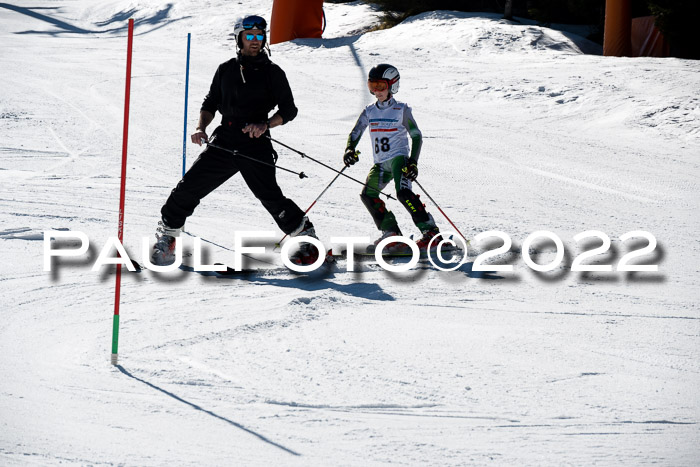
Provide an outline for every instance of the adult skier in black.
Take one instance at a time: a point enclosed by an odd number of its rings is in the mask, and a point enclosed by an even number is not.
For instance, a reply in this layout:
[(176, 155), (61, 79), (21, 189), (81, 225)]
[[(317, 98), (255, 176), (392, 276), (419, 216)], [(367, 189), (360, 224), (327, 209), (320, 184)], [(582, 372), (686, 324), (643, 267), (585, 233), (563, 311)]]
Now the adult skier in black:
[[(237, 57), (220, 65), (215, 74), (208, 94), (202, 104), (198, 126), (191, 138), (196, 145), (208, 142), (269, 164), (275, 164), (277, 157), (269, 138), (271, 128), (285, 124), (295, 118), (297, 111), (291, 90), (285, 74), (279, 66), (271, 62), (265, 49), (267, 35), (265, 19), (259, 16), (248, 16), (237, 22), (234, 29), (238, 50)], [(313, 225), (295, 203), (284, 196), (275, 178), (275, 167), (258, 162), (209, 146), (202, 153), (171, 193), (161, 211), (162, 218), (156, 235), (157, 241), (153, 247), (152, 262), (158, 265), (168, 265), (174, 262), (175, 237), (179, 236), (182, 227), (202, 199), (239, 171), (251, 191), (273, 217), (280, 229), (291, 236), (316, 236)], [(310, 243), (302, 242), (297, 252), (289, 258), (296, 264), (312, 264), (318, 257), (318, 249)], [(213, 121), (216, 110), (222, 114), (221, 124), (214, 130), (210, 140), (205, 129)], [(269, 114), (276, 106), (278, 111), (269, 119)]]

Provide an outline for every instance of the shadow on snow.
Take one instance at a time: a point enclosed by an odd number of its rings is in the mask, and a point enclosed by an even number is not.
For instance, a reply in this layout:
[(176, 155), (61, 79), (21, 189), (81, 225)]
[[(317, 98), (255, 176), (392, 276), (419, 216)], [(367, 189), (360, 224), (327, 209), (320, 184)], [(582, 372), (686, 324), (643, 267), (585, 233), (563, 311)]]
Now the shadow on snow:
[[(61, 34), (94, 34), (117, 33), (123, 32), (128, 29), (128, 25), (124, 24), (120, 26), (109, 29), (99, 29), (91, 30), (82, 28), (40, 12), (35, 10), (58, 10), (60, 7), (22, 7), (6, 3), (0, 3), (0, 7), (9, 10), (25, 15), (50, 24), (56, 26), (57, 29), (52, 31), (40, 31), (30, 30), (18, 32), (17, 34), (42, 34), (55, 36)], [(134, 23), (134, 27), (145, 26), (156, 26), (145, 32), (151, 32), (172, 23), (189, 17), (170, 19), (169, 17), (173, 4), (171, 3), (149, 16), (143, 18), (135, 19)], [(132, 8), (115, 14), (108, 20), (95, 23), (96, 27), (104, 27), (116, 23), (128, 22), (126, 21), (138, 13), (137, 9)]]
[(225, 422), (256, 437), (262, 441), (295, 456), (300, 456), (300, 454), (271, 440), (264, 436), (230, 419), (224, 417), (193, 403), (181, 398), (175, 394), (145, 380), (133, 375), (123, 367), (120, 365), (116, 365), (117, 369), (123, 374), (152, 388), (194, 409), (207, 414), (215, 418)]
[(215, 272), (203, 271), (196, 271), (191, 266), (181, 265), (180, 270), (184, 272), (195, 272), (205, 277), (213, 277), (224, 280), (246, 280), (253, 284), (269, 285), (277, 287), (293, 288), (310, 292), (315, 292), (325, 290), (334, 290), (350, 296), (380, 301), (395, 301), (394, 297), (383, 290), (378, 284), (361, 282), (349, 284), (338, 284), (328, 280), (329, 276), (333, 278), (334, 272), (326, 270), (318, 270), (308, 274), (296, 274), (286, 269), (282, 270), (287, 274), (292, 274), (291, 278), (274, 277), (276, 270), (244, 271), (229, 275), (221, 275)]

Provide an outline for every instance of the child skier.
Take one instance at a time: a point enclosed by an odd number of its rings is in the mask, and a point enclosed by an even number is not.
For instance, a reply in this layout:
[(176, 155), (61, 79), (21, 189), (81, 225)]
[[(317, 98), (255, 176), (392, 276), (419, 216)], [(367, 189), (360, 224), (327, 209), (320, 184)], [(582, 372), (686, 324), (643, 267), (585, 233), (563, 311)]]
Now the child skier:
[[(354, 165), (359, 159), (356, 147), (365, 130), (369, 125), (373, 149), (374, 163), (368, 175), (365, 187), (360, 195), (363, 202), (373, 218), (376, 225), (382, 232), (382, 236), (374, 242), (374, 246), (387, 237), (402, 235), (394, 215), (379, 197), (379, 193), (392, 179), (395, 184), (397, 198), (409, 212), (415, 225), (421, 230), (422, 238), (416, 242), (421, 250), (427, 249), (430, 240), (440, 232), (432, 216), (426, 210), (419, 198), (411, 189), (411, 182), (416, 180), (418, 173), (417, 165), (422, 142), (422, 135), (413, 117), (409, 106), (394, 99), (393, 95), (398, 92), (400, 75), (396, 68), (388, 64), (379, 64), (370, 70), (367, 84), (370, 91), (378, 100), (364, 109), (349, 136), (343, 159), (346, 166)], [(398, 241), (387, 245), (388, 249), (404, 245)], [(412, 141), (410, 156), (408, 138), (409, 134)]]

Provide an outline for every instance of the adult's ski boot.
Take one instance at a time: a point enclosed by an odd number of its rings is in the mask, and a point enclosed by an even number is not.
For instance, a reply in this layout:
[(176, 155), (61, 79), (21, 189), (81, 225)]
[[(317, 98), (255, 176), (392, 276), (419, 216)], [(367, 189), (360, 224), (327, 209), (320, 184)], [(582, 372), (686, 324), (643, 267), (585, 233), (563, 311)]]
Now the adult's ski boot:
[[(290, 255), (289, 259), (293, 263), (299, 265), (309, 265), (315, 263), (319, 256), (319, 250), (314, 244), (307, 242), (301, 242), (297, 251)], [(305, 215), (299, 228), (289, 235), (293, 237), (302, 236), (308, 236), (318, 239), (313, 225)]]
[(152, 265), (161, 266), (167, 266), (173, 264), (175, 260), (175, 250), (176, 242), (175, 238), (179, 236), (180, 229), (174, 229), (166, 225), (163, 221), (159, 221), (158, 227), (156, 231), (156, 242), (153, 246), (153, 250), (151, 258)]

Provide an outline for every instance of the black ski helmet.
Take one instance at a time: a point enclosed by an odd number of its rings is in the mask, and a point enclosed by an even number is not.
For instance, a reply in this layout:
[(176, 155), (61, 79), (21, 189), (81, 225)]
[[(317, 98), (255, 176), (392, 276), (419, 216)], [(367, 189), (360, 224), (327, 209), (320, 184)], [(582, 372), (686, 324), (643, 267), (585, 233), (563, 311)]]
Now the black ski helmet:
[(242, 49), (242, 42), (241, 35), (245, 30), (258, 29), (262, 30), (265, 37), (262, 42), (261, 49), (264, 48), (267, 42), (267, 23), (265, 19), (260, 16), (254, 15), (249, 15), (236, 21), (234, 28), (234, 34), (238, 47)]
[(378, 64), (369, 71), (368, 80), (383, 80), (387, 82), (388, 88), (391, 94), (396, 94), (399, 89), (399, 84), (400, 76), (397, 68), (389, 64)]

